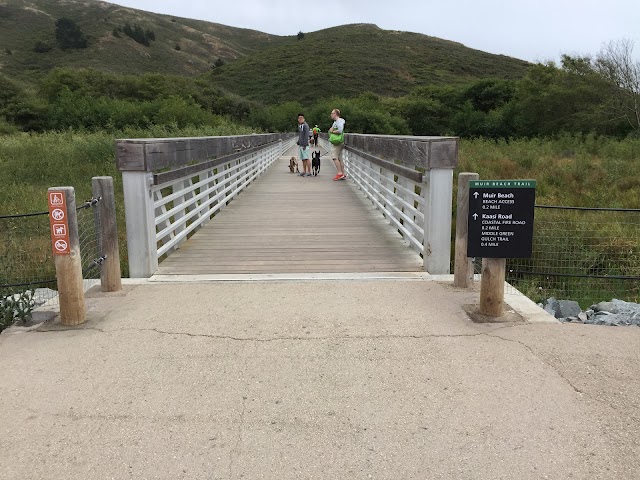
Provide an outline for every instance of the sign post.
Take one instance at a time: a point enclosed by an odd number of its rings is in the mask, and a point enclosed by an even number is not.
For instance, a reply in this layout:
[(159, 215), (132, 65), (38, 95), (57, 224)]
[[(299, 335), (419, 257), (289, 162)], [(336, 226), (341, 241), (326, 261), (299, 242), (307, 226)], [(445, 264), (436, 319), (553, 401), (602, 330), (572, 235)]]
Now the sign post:
[(506, 265), (506, 258), (531, 258), (532, 249), (536, 180), (488, 180), (469, 182), (468, 239), (467, 256), (483, 258), (481, 290), (480, 312), (485, 315), (500, 316), (504, 313), (504, 288)]
[(86, 322), (82, 269), (76, 211), (75, 193), (73, 187), (60, 187), (48, 189), (48, 200), (52, 247), (55, 264), (60, 307), (61, 324), (68, 326), (77, 325)]

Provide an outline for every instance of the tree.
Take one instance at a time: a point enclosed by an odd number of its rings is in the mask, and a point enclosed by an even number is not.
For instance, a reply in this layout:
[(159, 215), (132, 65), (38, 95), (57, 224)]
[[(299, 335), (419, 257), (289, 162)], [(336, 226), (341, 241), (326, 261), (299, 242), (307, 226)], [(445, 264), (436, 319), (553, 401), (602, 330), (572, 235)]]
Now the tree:
[(77, 24), (72, 20), (63, 16), (57, 20), (55, 24), (56, 26), (56, 39), (58, 43), (63, 50), (68, 49), (83, 49), (88, 47), (88, 40)]
[(141, 26), (137, 24), (132, 24), (126, 23), (122, 29), (123, 33), (131, 38), (138, 43), (146, 46), (150, 46), (150, 42), (156, 40), (155, 32), (149, 29), (146, 30)]
[(302, 31), (299, 31), (297, 35), (297, 39), (300, 40), (304, 39), (305, 35)]
[(593, 66), (608, 83), (611, 89), (614, 108), (617, 113), (626, 120), (635, 131), (640, 133), (640, 62), (633, 59), (634, 43), (630, 40), (621, 40), (606, 44), (596, 58)]
[(214, 63), (214, 67), (218, 68), (224, 66), (225, 63), (223, 59), (222, 58), (218, 58)]

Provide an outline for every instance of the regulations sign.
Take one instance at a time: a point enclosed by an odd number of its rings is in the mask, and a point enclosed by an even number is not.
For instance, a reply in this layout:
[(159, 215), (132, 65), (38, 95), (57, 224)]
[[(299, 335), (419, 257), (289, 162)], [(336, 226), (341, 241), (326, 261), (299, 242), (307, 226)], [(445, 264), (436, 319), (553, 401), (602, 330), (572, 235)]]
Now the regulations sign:
[(469, 187), (468, 245), (467, 252), (467, 257), (494, 258), (531, 258), (532, 247), (536, 180), (485, 180), (483, 181), (471, 181)]
[(66, 255), (70, 254), (70, 247), (67, 212), (67, 206), (65, 200), (65, 192), (61, 191), (48, 191), (48, 198), (49, 214), (53, 255)]

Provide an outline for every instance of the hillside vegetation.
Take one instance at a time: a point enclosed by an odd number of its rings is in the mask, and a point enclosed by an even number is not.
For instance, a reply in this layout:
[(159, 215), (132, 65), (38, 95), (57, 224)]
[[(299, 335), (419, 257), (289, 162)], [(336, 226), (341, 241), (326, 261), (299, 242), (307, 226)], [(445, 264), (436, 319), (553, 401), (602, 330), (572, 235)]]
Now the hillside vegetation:
[(241, 58), (213, 71), (210, 75), (214, 82), (247, 98), (268, 102), (295, 100), (306, 102), (334, 96), (349, 97), (364, 92), (371, 92), (386, 96), (398, 96), (406, 94), (419, 86), (469, 83), (480, 78), (517, 79), (525, 75), (529, 64), (522, 60), (475, 50), (458, 43), (416, 33), (383, 30), (374, 25), (358, 24), (341, 26), (305, 34), (304, 38), (293, 43), (274, 47), (253, 55)]
[[(268, 47), (294, 41), (294, 37), (281, 37), (251, 30), (230, 27), (218, 24), (157, 14), (92, 0), (0, 0), (0, 73), (30, 81), (55, 67), (94, 68), (102, 71), (138, 74), (152, 72), (179, 75), (196, 75), (208, 71), (218, 59), (229, 61), (249, 55)], [(61, 18), (68, 18), (76, 22), (87, 38), (87, 48), (63, 50), (56, 40), (56, 21)], [(146, 46), (121, 33), (127, 24), (153, 32), (155, 39)]]
[[(294, 36), (279, 36), (202, 21), (167, 16), (96, 1), (66, 0), (0, 0), (0, 73), (31, 83), (55, 67), (90, 68), (106, 72), (135, 74), (156, 73), (172, 75), (195, 76), (210, 72), (209, 81), (229, 91), (251, 99), (271, 103), (293, 99), (306, 101), (338, 95), (349, 96), (367, 91), (382, 95), (405, 95), (418, 86), (466, 83), (479, 78), (516, 79), (524, 75), (529, 64), (521, 60), (471, 49), (461, 44), (415, 33), (382, 30), (374, 25), (348, 25), (307, 33), (299, 40)], [(67, 49), (57, 36), (56, 21), (67, 18), (75, 23), (81, 36)]]

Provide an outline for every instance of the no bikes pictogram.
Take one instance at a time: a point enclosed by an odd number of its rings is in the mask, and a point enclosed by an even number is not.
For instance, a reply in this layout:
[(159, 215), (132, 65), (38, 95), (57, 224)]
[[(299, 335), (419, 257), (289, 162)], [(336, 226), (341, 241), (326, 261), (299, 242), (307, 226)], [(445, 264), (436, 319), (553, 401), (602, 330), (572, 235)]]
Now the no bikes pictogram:
[(59, 252), (64, 252), (66, 251), (68, 247), (68, 243), (64, 240), (58, 239), (54, 244), (55, 249)]

